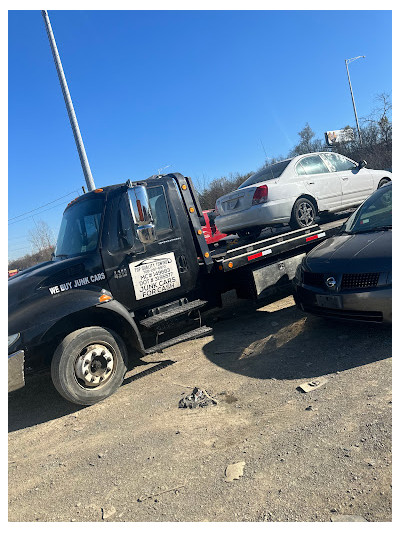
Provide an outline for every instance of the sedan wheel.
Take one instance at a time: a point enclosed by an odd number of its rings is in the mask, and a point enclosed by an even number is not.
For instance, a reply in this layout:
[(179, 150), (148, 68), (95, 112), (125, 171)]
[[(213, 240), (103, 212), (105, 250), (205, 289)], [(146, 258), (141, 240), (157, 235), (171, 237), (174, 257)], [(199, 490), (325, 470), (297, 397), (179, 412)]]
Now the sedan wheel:
[(379, 188), (388, 183), (391, 181), (389, 178), (384, 178), (379, 182), (378, 187)]
[(291, 221), (290, 224), (293, 229), (297, 229), (307, 227), (313, 225), (315, 222), (316, 212), (316, 208), (314, 204), (311, 200), (307, 198), (302, 197), (297, 200), (293, 208)]

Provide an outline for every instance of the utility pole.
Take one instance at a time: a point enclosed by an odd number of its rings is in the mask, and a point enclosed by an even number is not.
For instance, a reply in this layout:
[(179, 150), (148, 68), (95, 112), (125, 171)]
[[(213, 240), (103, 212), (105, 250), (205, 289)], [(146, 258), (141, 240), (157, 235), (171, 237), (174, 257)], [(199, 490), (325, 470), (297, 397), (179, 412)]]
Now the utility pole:
[(78, 152), (86, 182), (87, 187), (89, 192), (96, 189), (84, 146), (70, 94), (55, 40), (47, 10), (42, 10), (42, 15), (44, 20), (49, 41), (58, 76), (71, 125)]
[(348, 66), (348, 64), (360, 58), (365, 58), (365, 56), (357, 56), (357, 57), (345, 60), (346, 67), (348, 79), (351, 95), (354, 112), (355, 116), (358, 133), (360, 143), (362, 146), (362, 138), (359, 125), (358, 119), (355, 102), (354, 98), (353, 93), (350, 77)]

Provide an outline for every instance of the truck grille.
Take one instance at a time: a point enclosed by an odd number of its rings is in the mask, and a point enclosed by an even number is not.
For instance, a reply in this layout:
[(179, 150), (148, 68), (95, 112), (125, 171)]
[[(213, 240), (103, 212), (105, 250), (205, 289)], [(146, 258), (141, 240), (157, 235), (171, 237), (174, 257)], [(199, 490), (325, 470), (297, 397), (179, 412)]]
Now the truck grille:
[(365, 288), (377, 286), (379, 278), (379, 273), (360, 273), (355, 274), (343, 274), (341, 286), (342, 289)]

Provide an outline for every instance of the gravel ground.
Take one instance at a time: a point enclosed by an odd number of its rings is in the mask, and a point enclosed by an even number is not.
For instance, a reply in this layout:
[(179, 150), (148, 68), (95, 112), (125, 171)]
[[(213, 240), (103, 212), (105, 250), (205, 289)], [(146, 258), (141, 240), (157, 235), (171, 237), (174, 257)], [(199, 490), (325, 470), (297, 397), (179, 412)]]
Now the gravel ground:
[[(332, 322), (306, 315), (295, 308), (292, 298), (288, 297), (258, 309), (251, 302), (231, 300), (225, 309), (208, 313), (207, 323), (214, 326), (213, 335), (178, 345), (142, 359), (140, 365), (130, 369), (121, 389), (110, 398), (94, 406), (82, 408), (65, 402), (53, 389), (48, 373), (30, 377), (24, 388), (9, 395), (9, 521), (126, 522), (200, 521), (297, 522), (364, 520), (374, 522), (391, 520), (391, 331), (388, 327)], [(179, 400), (192, 391), (195, 386), (205, 389), (219, 403), (198, 409), (178, 409)], [(230, 483), (225, 476), (227, 465), (242, 463), (243, 474)], [(298, 390), (300, 384), (326, 378), (326, 383), (307, 394)]]

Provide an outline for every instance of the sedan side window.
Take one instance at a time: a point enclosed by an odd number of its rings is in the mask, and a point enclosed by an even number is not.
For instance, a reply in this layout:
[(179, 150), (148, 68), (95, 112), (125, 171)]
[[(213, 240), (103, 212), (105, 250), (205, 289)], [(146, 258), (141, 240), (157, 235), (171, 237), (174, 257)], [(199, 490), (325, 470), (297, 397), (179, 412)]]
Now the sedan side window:
[(304, 170), (307, 175), (326, 173), (329, 173), (329, 170), (319, 155), (314, 155), (306, 157), (301, 160), (301, 166)]
[(325, 154), (325, 156), (333, 166), (334, 167), (336, 172), (342, 171), (353, 170), (357, 168), (357, 165), (346, 157), (340, 154), (330, 153), (332, 154)]
[(306, 175), (307, 173), (300, 162), (296, 165), (296, 171), (297, 175)]

